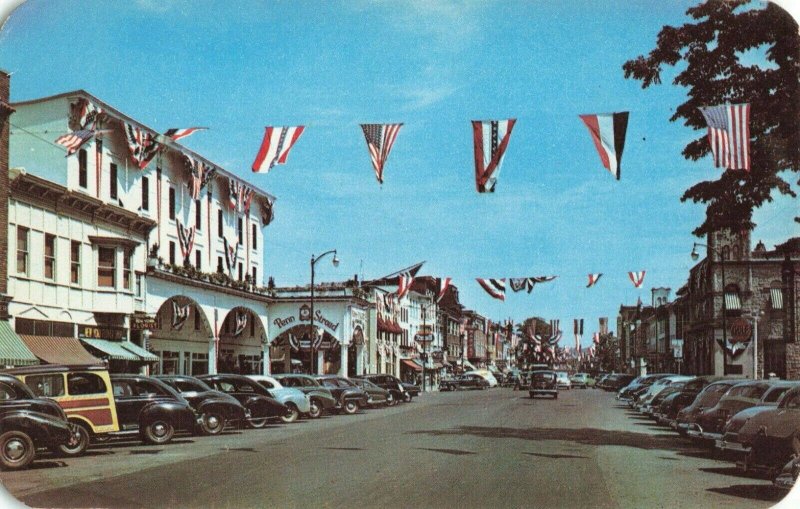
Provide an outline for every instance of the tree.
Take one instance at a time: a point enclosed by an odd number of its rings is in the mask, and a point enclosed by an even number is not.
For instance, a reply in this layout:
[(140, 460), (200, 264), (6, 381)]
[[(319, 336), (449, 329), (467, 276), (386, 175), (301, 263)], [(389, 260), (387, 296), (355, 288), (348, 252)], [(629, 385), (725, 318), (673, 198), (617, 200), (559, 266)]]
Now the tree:
[[(751, 106), (751, 172), (725, 171), (718, 180), (700, 182), (684, 192), (681, 201), (690, 200), (707, 204), (706, 220), (693, 232), (698, 236), (724, 227), (736, 231), (753, 229), (752, 212), (766, 201), (772, 201), (771, 192), (776, 189), (783, 194), (797, 197), (787, 182), (777, 174), (785, 170), (800, 172), (800, 38), (797, 24), (788, 13), (771, 3), (762, 9), (745, 9), (748, 0), (710, 0), (687, 10), (686, 14), (695, 21), (679, 27), (664, 26), (658, 36), (656, 47), (646, 56), (641, 55), (623, 64), (625, 78), (640, 80), (644, 89), (661, 82), (662, 66), (676, 67), (682, 61), (686, 66), (674, 77), (673, 84), (688, 88), (688, 99), (677, 108), (670, 121), (684, 119), (684, 125), (703, 131), (703, 136), (689, 143), (682, 152), (685, 159), (696, 160), (711, 152), (705, 132), (706, 123), (698, 108), (712, 105), (749, 102)], [(763, 52), (770, 65), (764, 67), (743, 64), (742, 54), (751, 50)]]
[(619, 365), (619, 342), (612, 333), (599, 335), (599, 343), (596, 348), (596, 356), (597, 362), (601, 371), (612, 372), (622, 371)]

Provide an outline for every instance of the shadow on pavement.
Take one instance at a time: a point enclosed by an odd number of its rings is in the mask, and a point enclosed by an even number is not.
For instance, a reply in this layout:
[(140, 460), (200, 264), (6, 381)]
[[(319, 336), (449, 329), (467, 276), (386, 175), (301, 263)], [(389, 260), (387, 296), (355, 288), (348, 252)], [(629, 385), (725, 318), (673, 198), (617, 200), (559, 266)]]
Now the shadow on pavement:
[(221, 451), (226, 451), (226, 452), (230, 451), (247, 452), (259, 452), (252, 448), (243, 447), (239, 448), (232, 448), (227, 447), (223, 448), (220, 448)]
[(426, 448), (415, 448), (415, 449), (442, 453), (446, 454), (457, 455), (472, 455), (476, 454), (475, 452), (453, 449)]
[(133, 450), (129, 451), (129, 454), (136, 455), (153, 455), (158, 454), (163, 451), (161, 450), (163, 449), (145, 449), (141, 450)]
[(330, 450), (334, 450), (353, 451), (360, 451), (364, 450), (363, 448), (353, 447), (326, 447), (323, 449)]
[(523, 454), (538, 457), (550, 458), (557, 459), (590, 459), (586, 456), (563, 454), (551, 454), (537, 453), (523, 452)]
[(704, 472), (750, 479), (765, 480), (769, 480), (768, 476), (764, 472), (754, 471), (756, 470), (744, 472), (740, 468), (733, 466), (728, 467), (708, 468), (700, 468), (700, 470)]
[(723, 488), (708, 488), (707, 491), (726, 495), (755, 500), (773, 502), (777, 502), (781, 500), (786, 496), (787, 492), (771, 485), (759, 484), (749, 484), (745, 485), (734, 485)]
[(33, 461), (27, 468), (31, 470), (39, 469), (56, 468), (65, 467), (69, 466), (65, 462), (61, 461)]

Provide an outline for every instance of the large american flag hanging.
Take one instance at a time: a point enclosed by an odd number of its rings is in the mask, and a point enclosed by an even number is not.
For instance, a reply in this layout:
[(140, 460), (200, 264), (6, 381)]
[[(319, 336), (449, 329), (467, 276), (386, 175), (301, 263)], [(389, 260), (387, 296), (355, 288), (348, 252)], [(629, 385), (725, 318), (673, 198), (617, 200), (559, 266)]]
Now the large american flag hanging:
[(67, 152), (66, 156), (73, 154), (79, 150), (81, 146), (91, 139), (95, 134), (94, 130), (81, 129), (83, 130), (74, 131), (58, 137), (55, 142), (67, 148)]
[(192, 199), (197, 201), (200, 197), (202, 191), (210, 180), (216, 175), (216, 168), (211, 167), (198, 160), (188, 157), (187, 158), (190, 170), (190, 180), (188, 185)]
[(146, 168), (149, 163), (156, 155), (161, 147), (156, 140), (156, 135), (124, 122), (124, 127), (126, 138), (133, 162), (140, 169)]
[(476, 188), (479, 193), (494, 192), (504, 156), (516, 119), (506, 120), (472, 121), (474, 141), (475, 170)]
[(639, 271), (637, 272), (629, 272), (629, 277), (632, 282), (636, 288), (640, 288), (642, 286), (645, 276), (645, 271)]
[(285, 164), (291, 149), (303, 132), (305, 126), (285, 127), (270, 127), (265, 127), (265, 134), (263, 140), (252, 167), (252, 172), (260, 172), (267, 173), (277, 164)]
[(381, 185), (383, 182), (383, 174), (384, 166), (394, 142), (400, 129), (403, 125), (401, 122), (396, 124), (361, 124), (366, 140), (377, 179)]
[(233, 245), (228, 242), (227, 238), (223, 236), (223, 241), (224, 245), (226, 268), (227, 268), (229, 277), (233, 278), (233, 274), (238, 256), (239, 243), (234, 243)]
[(496, 299), (504, 301), (505, 299), (505, 291), (506, 287), (505, 278), (476, 278), (476, 280), (483, 289), (491, 296)]
[(410, 290), (414, 280), (414, 277), (409, 273), (403, 273), (398, 278), (398, 285), (397, 296), (398, 300), (403, 298)]
[(749, 127), (750, 113), (750, 103), (730, 104), (701, 108), (700, 109), (708, 125), (708, 137), (714, 158), (715, 166), (730, 169), (750, 170), (750, 153), (749, 149), (750, 137)]
[(620, 177), (620, 164), (624, 146), (629, 114), (629, 112), (619, 112), (615, 113), (578, 115), (589, 130), (604, 167), (610, 171), (619, 181)]
[(168, 137), (175, 141), (189, 136), (200, 130), (207, 130), (207, 127), (192, 127), (188, 128), (172, 128), (167, 130), (164, 134)]
[(187, 228), (183, 225), (180, 220), (176, 220), (179, 245), (183, 258), (184, 263), (188, 262), (193, 248), (195, 236), (195, 226)]

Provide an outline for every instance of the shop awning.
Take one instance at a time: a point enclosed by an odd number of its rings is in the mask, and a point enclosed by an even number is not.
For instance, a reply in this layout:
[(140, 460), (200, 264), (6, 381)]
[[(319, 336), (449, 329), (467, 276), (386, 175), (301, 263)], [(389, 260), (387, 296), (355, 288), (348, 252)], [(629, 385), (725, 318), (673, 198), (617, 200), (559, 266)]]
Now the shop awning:
[(122, 343), (123, 348), (132, 352), (141, 358), (142, 361), (149, 362), (157, 362), (160, 360), (158, 356), (147, 350), (129, 341), (126, 341)]
[(726, 292), (724, 297), (727, 310), (741, 310), (741, 302), (740, 297), (738, 293), (730, 292)]
[(418, 364), (412, 360), (408, 359), (401, 359), (402, 364), (411, 369), (418, 372), (422, 372), (422, 367)]
[(770, 290), (771, 302), (771, 306), (773, 310), (783, 310), (783, 297), (781, 288), (771, 288)]
[(0, 365), (16, 366), (31, 365), (39, 364), (39, 361), (18, 335), (14, 332), (8, 321), (0, 321)]
[(110, 360), (118, 360), (139, 362), (140, 358), (132, 352), (126, 349), (122, 346), (123, 342), (99, 339), (81, 338), (80, 340), (84, 343), (100, 351)]
[(20, 337), (34, 355), (43, 361), (50, 364), (82, 365), (91, 364), (102, 364), (102, 360), (95, 357), (85, 350), (77, 338), (68, 337), (20, 335)]

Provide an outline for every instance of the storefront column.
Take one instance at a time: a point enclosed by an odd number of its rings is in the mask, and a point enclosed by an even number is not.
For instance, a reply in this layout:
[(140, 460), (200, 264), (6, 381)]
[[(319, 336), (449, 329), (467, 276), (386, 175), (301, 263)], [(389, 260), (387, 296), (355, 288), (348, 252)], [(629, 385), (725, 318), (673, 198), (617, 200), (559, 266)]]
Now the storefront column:
[(364, 360), (365, 350), (364, 345), (356, 345), (356, 374), (361, 375), (365, 374), (364, 367)]
[(348, 359), (349, 361), (348, 349), (343, 343), (340, 347), (340, 365), (338, 375), (344, 377), (348, 377)]
[(217, 346), (219, 341), (219, 337), (212, 337), (209, 342), (208, 349), (208, 374), (217, 374)]
[(261, 347), (262, 345), (262, 375), (271, 375), (271, 364), (270, 347), (269, 342), (263, 341)]
[[(146, 329), (141, 331), (142, 343), (140, 346), (145, 349), (148, 349), (149, 344), (152, 333), (150, 330)], [(140, 375), (148, 376), (150, 373), (150, 364), (145, 364), (139, 368)]]
[(317, 358), (316, 362), (317, 370), (317, 374), (321, 375), (325, 374), (324, 359), (324, 355), (325, 351), (320, 350), (318, 351), (317, 352)]

